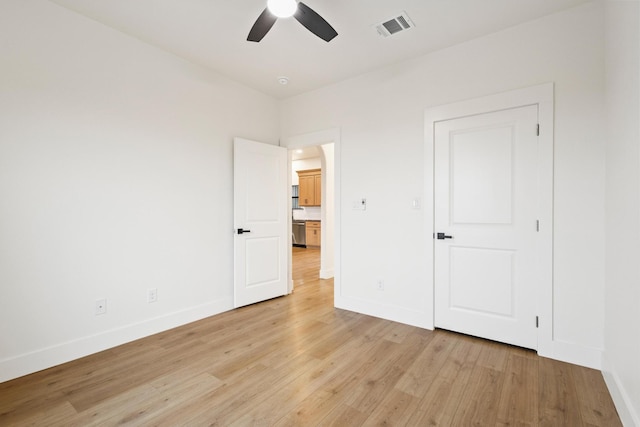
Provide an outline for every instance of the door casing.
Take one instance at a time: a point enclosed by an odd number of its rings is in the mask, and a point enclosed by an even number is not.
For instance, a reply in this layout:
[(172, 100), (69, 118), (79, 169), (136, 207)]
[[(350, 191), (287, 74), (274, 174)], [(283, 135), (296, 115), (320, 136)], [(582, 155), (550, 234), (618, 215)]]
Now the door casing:
[(553, 339), (553, 175), (554, 87), (552, 82), (540, 85), (430, 108), (425, 111), (425, 170), (432, 172), (425, 174), (425, 226), (426, 258), (430, 261), (431, 275), (430, 292), (427, 296), (427, 308), (431, 309), (429, 318), (426, 322), (428, 328), (433, 329), (435, 322), (434, 315), (435, 311), (434, 282), (434, 242), (433, 238), (434, 228), (434, 201), (433, 197), (434, 181), (434, 138), (435, 124), (440, 121), (448, 120), (530, 105), (537, 105), (539, 113), (539, 130), (537, 163), (539, 172), (537, 217), (541, 226), (536, 244), (537, 281), (538, 285), (536, 301), (539, 321), (538, 325), (538, 354), (551, 356), (557, 353), (557, 344)]

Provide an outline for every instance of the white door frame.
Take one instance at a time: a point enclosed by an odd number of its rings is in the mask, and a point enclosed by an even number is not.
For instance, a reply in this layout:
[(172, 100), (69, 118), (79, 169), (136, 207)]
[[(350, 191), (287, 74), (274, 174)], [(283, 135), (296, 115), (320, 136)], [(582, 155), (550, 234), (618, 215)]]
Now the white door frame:
[[(553, 171), (554, 105), (554, 89), (553, 82), (536, 86), (430, 108), (425, 111), (425, 169), (433, 172), (434, 158), (434, 131), (436, 122), (530, 105), (537, 105), (540, 128), (538, 142), (539, 146), (537, 159), (539, 172), (537, 217), (540, 223), (537, 244), (537, 280), (538, 286), (537, 305), (539, 320), (538, 343), (538, 354), (543, 355), (555, 355), (553, 337)], [(433, 198), (434, 180), (433, 173), (426, 173), (425, 178), (425, 225), (426, 253), (427, 259), (431, 260), (431, 299), (430, 304), (433, 309), (429, 328), (434, 329), (434, 283), (433, 272), (434, 248), (433, 244), (434, 222), (434, 202)]]
[[(340, 132), (339, 128), (331, 128), (325, 130), (292, 136), (281, 140), (281, 146), (291, 149), (313, 146), (317, 146), (332, 143), (334, 144), (334, 162), (333, 181), (334, 185), (333, 208), (333, 216), (334, 220), (333, 229), (333, 255), (326, 245), (321, 245), (321, 273), (328, 278), (334, 276), (334, 300), (340, 293), (340, 214)], [(289, 252), (289, 294), (293, 289), (291, 250)], [(330, 240), (327, 237), (330, 227), (321, 226), (321, 241), (326, 242)], [(327, 174), (323, 174), (322, 191), (322, 200), (327, 200), (325, 191), (328, 187), (326, 184)], [(291, 158), (289, 155), (289, 162), (288, 167), (291, 171)], [(291, 182), (289, 182), (289, 192), (291, 192)], [(320, 157), (324, 160), (324, 154)], [(291, 203), (291, 197), (289, 197), (289, 203)], [(291, 216), (288, 221), (291, 222)], [(291, 229), (291, 223), (288, 228)]]

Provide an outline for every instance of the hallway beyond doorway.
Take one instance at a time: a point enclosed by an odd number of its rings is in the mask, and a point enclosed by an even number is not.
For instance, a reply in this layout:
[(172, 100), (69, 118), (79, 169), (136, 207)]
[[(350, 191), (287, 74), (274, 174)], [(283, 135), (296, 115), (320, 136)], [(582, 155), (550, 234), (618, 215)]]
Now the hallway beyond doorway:
[(298, 287), (316, 281), (324, 282), (325, 280), (319, 279), (319, 273), (321, 257), (320, 248), (314, 247), (300, 248), (302, 247), (292, 247), (292, 277), (294, 286), (294, 290)]

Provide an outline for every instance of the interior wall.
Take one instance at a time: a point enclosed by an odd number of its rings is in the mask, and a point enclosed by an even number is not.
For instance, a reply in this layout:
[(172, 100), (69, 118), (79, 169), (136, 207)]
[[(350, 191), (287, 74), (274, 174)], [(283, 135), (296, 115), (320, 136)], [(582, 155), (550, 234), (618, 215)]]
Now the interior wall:
[[(279, 137), (277, 101), (44, 0), (3, 0), (0, 4), (0, 158), (0, 366), (0, 382), (162, 330), (232, 308), (233, 265), (232, 138), (236, 136), (277, 144)], [(95, 316), (93, 306), (98, 298), (107, 298), (107, 314)], [(157, 288), (158, 302), (147, 304), (147, 289)]]
[[(605, 146), (603, 141), (604, 51), (603, 4), (594, 2), (540, 19), (286, 100), (282, 103), (282, 132), (284, 136), (337, 127), (341, 133), (339, 182), (340, 206), (340, 298), (336, 300), (338, 306), (423, 327), (433, 316), (433, 307), (426, 302), (433, 291), (432, 259), (426, 259), (426, 249), (432, 242), (425, 224), (433, 223), (432, 212), (412, 209), (411, 203), (414, 198), (432, 198), (432, 189), (424, 186), (425, 176), (432, 173), (432, 166), (424, 163), (424, 112), (426, 108), (549, 82), (555, 82), (554, 209), (554, 339), (567, 347), (564, 359), (599, 361), (603, 345), (604, 303), (604, 214)], [(367, 210), (353, 210), (353, 202), (366, 197)], [(400, 34), (397, 38), (380, 39), (380, 43), (402, 42)], [(384, 281), (384, 291), (375, 290), (378, 278)]]
[(607, 134), (606, 227), (606, 291), (604, 375), (624, 425), (640, 425), (640, 269), (637, 264), (640, 257), (640, 33), (640, 3), (633, 1), (606, 1), (606, 95), (608, 130)]

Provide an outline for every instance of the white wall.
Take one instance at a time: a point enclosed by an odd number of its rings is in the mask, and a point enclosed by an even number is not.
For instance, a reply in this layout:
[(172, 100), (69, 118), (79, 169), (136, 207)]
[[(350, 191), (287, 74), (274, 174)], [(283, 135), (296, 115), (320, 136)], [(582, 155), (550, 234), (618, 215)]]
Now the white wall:
[(604, 374), (622, 420), (627, 425), (640, 426), (640, 270), (638, 262), (640, 258), (640, 67), (640, 3), (633, 1), (606, 1), (606, 73), (608, 130), (607, 134), (606, 227), (606, 292)]
[[(232, 137), (237, 136), (276, 144), (279, 138), (277, 101), (43, 0), (2, 0), (0, 8), (0, 252), (0, 382), (183, 323), (232, 308)], [(99, 298), (108, 298), (108, 314), (94, 316), (94, 301)], [(146, 303), (147, 288), (158, 288), (158, 303)]]
[[(449, 48), (284, 101), (282, 109), (282, 136), (301, 134), (319, 129), (340, 127), (339, 173), (340, 215), (340, 273), (339, 306), (416, 325), (426, 325), (433, 316), (433, 307), (427, 302), (432, 291), (432, 260), (426, 257), (426, 246), (433, 244), (424, 227), (432, 221), (432, 212), (411, 209), (411, 201), (417, 197), (432, 198), (431, 188), (424, 188), (424, 176), (432, 173), (431, 166), (424, 164), (424, 112), (426, 108), (548, 82), (555, 82), (554, 283), (554, 340), (567, 348), (558, 357), (594, 366), (599, 364), (603, 342), (604, 306), (604, 178), (605, 170), (603, 134), (604, 63), (602, 3), (594, 2)], [(367, 199), (367, 211), (351, 210), (352, 201), (363, 197)], [(375, 290), (375, 282), (379, 277), (385, 281), (385, 292)], [(380, 43), (394, 43), (390, 37)]]

